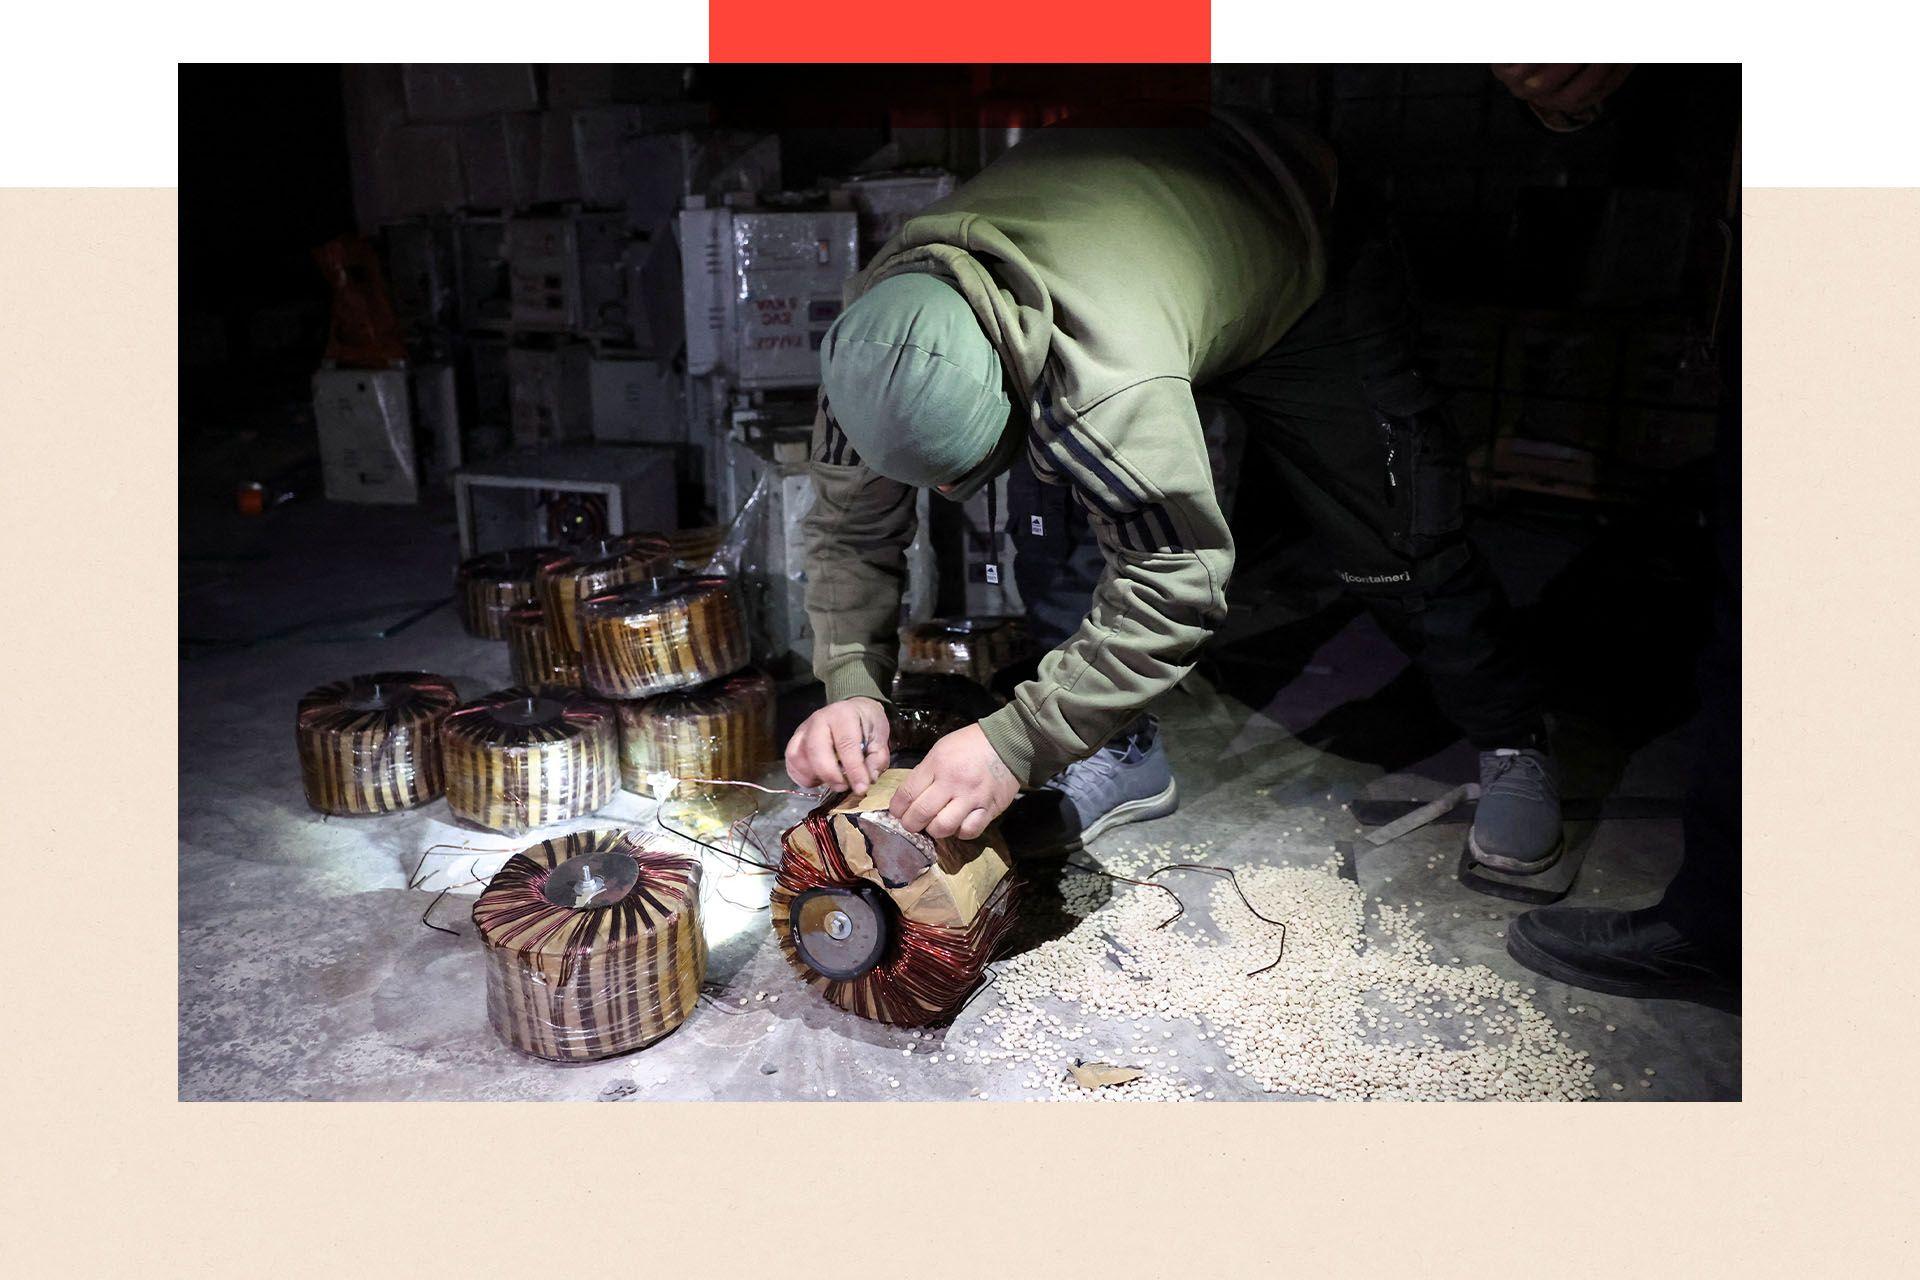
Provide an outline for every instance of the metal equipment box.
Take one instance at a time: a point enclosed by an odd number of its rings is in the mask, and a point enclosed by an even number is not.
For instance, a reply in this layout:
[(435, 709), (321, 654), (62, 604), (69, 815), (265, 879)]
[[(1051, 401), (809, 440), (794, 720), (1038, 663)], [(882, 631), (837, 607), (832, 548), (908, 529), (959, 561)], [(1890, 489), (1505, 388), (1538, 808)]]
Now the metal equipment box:
[(625, 359), (596, 355), (590, 362), (589, 371), (592, 435), (596, 441), (683, 445), (688, 439), (688, 426), (683, 407), (683, 379), (665, 362), (646, 359)]
[(325, 496), (332, 501), (405, 504), (419, 501), (419, 478), (406, 369), (372, 370), (329, 368), (314, 373), (313, 384)]
[(658, 447), (585, 445), (516, 453), (454, 476), (455, 502), (463, 556), (517, 546), (548, 544), (635, 531), (671, 531), (679, 528), (673, 450)]
[(629, 240), (623, 214), (581, 214), (562, 217), (514, 218), (507, 225), (506, 246), (514, 327), (523, 330), (577, 331), (631, 342), (626, 255)]
[(388, 284), (396, 316), (415, 339), (431, 335), (455, 324), (456, 280), (454, 228), (450, 218), (430, 217), (389, 224), (382, 229), (381, 238)]
[(589, 348), (585, 342), (562, 341), (542, 346), (516, 345), (508, 351), (512, 436), (515, 447), (532, 447), (591, 438)]
[(858, 217), (850, 210), (793, 211), (689, 208), (681, 214), (683, 278), (689, 371), (698, 374), (722, 370), (734, 387), (749, 390), (810, 387), (818, 384), (818, 348), (827, 328), (840, 313), (843, 284), (855, 272), (858, 258)]
[(455, 219), (455, 260), (457, 287), (456, 315), (459, 326), (467, 331), (505, 331), (512, 322), (512, 295), (507, 253), (507, 220), (503, 217), (467, 215)]

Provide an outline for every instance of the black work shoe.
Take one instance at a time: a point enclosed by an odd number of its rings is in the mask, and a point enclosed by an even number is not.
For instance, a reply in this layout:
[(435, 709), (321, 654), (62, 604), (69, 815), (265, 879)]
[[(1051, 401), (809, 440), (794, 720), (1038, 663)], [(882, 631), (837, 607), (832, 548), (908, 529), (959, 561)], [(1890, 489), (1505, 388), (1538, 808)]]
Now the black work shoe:
[(1739, 1012), (1738, 951), (1709, 946), (1682, 931), (1655, 907), (1636, 911), (1557, 907), (1531, 910), (1514, 921), (1508, 931), (1507, 952), (1525, 967), (1552, 979), (1597, 992), (1628, 997), (1678, 999)]
[(1564, 846), (1557, 773), (1550, 755), (1532, 745), (1482, 751), (1480, 755), (1481, 794), (1469, 836), (1469, 853), (1476, 862), (1496, 870), (1517, 875), (1538, 874), (1557, 863)]

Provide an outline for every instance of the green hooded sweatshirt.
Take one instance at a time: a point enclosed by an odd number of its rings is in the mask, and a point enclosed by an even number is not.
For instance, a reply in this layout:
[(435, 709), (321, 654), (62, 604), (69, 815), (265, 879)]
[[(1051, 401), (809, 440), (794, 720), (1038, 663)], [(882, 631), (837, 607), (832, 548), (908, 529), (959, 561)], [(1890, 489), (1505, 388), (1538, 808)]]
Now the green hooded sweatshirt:
[[(1032, 464), (1042, 480), (1070, 485), (1101, 545), (1107, 565), (1084, 623), (982, 727), (1000, 757), (1025, 784), (1035, 785), (1096, 750), (1145, 705), (1189, 673), (1201, 645), (1224, 618), (1234, 547), (1216, 496), (1192, 388), (1253, 361), (1273, 346), (1322, 291), (1325, 268), (1322, 228), (1333, 181), (1327, 152), (1304, 135), (1216, 112), (1192, 128), (1047, 128), (1017, 146), (951, 195), (910, 219), (847, 288), (848, 303), (882, 280), (906, 272), (934, 273), (961, 291), (1001, 359)], [(862, 695), (887, 700), (895, 662), (906, 549), (915, 532), (914, 490), (865, 466), (823, 402), (815, 427), (811, 467), (817, 498), (804, 523), (815, 670), (832, 701)]]

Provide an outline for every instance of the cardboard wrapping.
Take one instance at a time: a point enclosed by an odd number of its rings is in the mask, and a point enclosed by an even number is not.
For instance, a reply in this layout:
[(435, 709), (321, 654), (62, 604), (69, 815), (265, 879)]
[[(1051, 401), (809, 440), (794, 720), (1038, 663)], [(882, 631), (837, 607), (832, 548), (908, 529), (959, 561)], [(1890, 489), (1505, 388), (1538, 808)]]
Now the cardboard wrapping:
[(917, 838), (902, 834), (887, 814), (891, 799), (909, 772), (897, 769), (885, 771), (864, 796), (850, 796), (830, 812), (832, 829), (842, 857), (855, 874), (882, 887), (906, 918), (929, 925), (962, 929), (970, 927), (999, 884), (1011, 873), (1012, 859), (996, 826), (978, 840)]
[[(906, 833), (886, 812), (907, 770), (886, 771), (863, 797), (833, 796), (783, 835), (783, 854), (770, 900), (772, 929), (787, 961), (824, 1000), (855, 1015), (896, 1025), (927, 1026), (951, 1018), (983, 981), (986, 967), (1014, 925), (1018, 891), (1007, 849), (994, 827), (981, 840), (934, 839)], [(814, 968), (807, 956), (820, 935), (803, 938), (798, 914), (814, 891), (836, 891), (847, 897), (878, 897), (870, 886), (878, 887), (885, 918), (880, 951), (870, 966), (835, 979)]]

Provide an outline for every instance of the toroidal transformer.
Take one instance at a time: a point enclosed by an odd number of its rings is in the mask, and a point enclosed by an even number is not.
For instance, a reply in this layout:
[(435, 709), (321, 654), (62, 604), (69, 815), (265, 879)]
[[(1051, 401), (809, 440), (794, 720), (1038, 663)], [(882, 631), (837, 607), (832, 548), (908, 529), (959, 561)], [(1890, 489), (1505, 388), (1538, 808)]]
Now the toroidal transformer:
[(1014, 889), (1010, 858), (994, 827), (981, 840), (935, 839), (905, 831), (887, 810), (905, 769), (883, 772), (864, 796), (833, 796), (783, 836), (783, 855), (770, 905), (773, 928), (787, 961), (830, 1002), (860, 1016), (902, 1025), (926, 1025), (952, 1016), (981, 981), (986, 966), (1013, 923)]
[(449, 808), (458, 817), (493, 830), (511, 834), (593, 813), (611, 799), (618, 786), (617, 731), (613, 709), (605, 702), (569, 688), (549, 685), (504, 689), (463, 705), (447, 717), (442, 734)]
[(900, 671), (911, 673), (962, 675), (984, 685), (1003, 667), (1025, 655), (1029, 642), (1024, 619), (1013, 617), (949, 617), (909, 625), (900, 629)]
[(655, 534), (635, 533), (612, 537), (594, 538), (553, 555), (542, 564), (538, 573), (539, 593), (556, 638), (574, 653), (582, 649), (577, 609), (581, 601), (621, 585), (666, 573), (671, 563), (671, 549), (665, 539)]
[(419, 805), (438, 797), (444, 791), (441, 726), (459, 699), (451, 680), (419, 671), (385, 671), (356, 676), (311, 690), (300, 699), (296, 714), (296, 740), (306, 797), (312, 808), (327, 814), (355, 815), (386, 813)]
[(578, 610), (584, 641), (581, 653), (582, 676), (588, 689), (612, 698), (638, 698), (696, 686), (740, 670), (750, 659), (744, 621), (730, 581), (722, 577), (652, 578), (585, 599)]
[(536, 576), (539, 566), (554, 555), (554, 548), (538, 547), (490, 552), (463, 560), (456, 573), (456, 600), (463, 625), (471, 636), (497, 640), (505, 638), (506, 618), (512, 610), (537, 601)]
[(488, 1017), (493, 1028), (510, 1047), (543, 1060), (588, 1062), (648, 1046), (678, 1027), (696, 1005), (708, 958), (699, 912), (701, 868), (697, 858), (641, 847), (621, 828), (600, 828), (570, 833), (518, 852), (496, 873), (474, 907), (473, 918), (486, 951)]
[(504, 625), (513, 683), (517, 685), (554, 684), (579, 687), (581, 683), (578, 655), (560, 643), (542, 605), (536, 603), (517, 608), (506, 615)]
[(981, 720), (1003, 705), (1001, 699), (985, 686), (964, 676), (945, 674), (897, 672), (891, 704), (888, 709), (892, 750), (903, 753), (926, 752), (939, 738)]
[[(647, 795), (650, 777), (659, 773), (675, 779), (751, 780), (777, 757), (775, 738), (775, 693), (772, 679), (761, 671), (746, 670), (685, 691), (615, 703), (620, 725), (621, 784), (628, 790)], [(683, 781), (674, 794), (691, 798), (720, 799), (717, 793), (737, 790)]]

